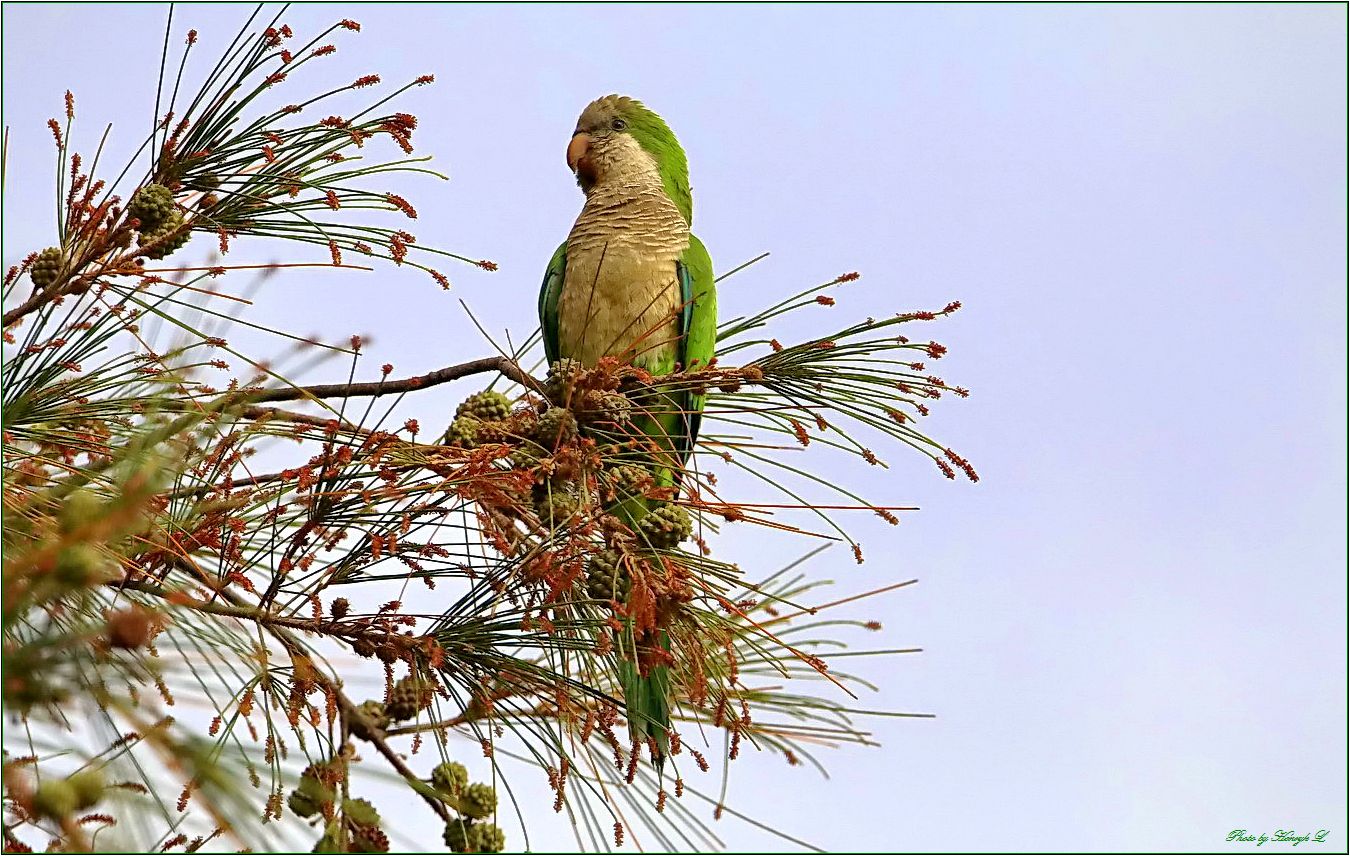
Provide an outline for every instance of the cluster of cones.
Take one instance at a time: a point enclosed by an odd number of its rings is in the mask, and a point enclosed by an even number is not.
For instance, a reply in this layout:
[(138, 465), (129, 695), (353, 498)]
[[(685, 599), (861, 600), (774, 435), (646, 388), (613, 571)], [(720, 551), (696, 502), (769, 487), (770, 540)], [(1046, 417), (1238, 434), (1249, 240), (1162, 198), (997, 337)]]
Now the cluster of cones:
[[(323, 821), (323, 832), (313, 852), (385, 853), (389, 851), (390, 843), (377, 809), (366, 799), (343, 797), (344, 759), (339, 758), (307, 766), (287, 800), (288, 807), (299, 817)], [(496, 813), (498, 802), (496, 789), (486, 782), (471, 782), (467, 768), (458, 762), (444, 762), (434, 768), (427, 786), (454, 813), (446, 822), (444, 841), (452, 853), (498, 853), (505, 848), (505, 834), (490, 820)]]
[(668, 663), (670, 655), (657, 641), (684, 603), (693, 598), (688, 569), (677, 548), (693, 536), (693, 521), (687, 509), (673, 501), (676, 490), (658, 476), (671, 457), (654, 436), (659, 430), (650, 408), (665, 398), (650, 376), (633, 367), (606, 360), (591, 369), (569, 359), (552, 365), (540, 392), (515, 402), (499, 392), (487, 390), (470, 396), (458, 408), (444, 439), (447, 445), (490, 452), (520, 477), (510, 501), (493, 510), (506, 519), (528, 521), (551, 545), (525, 565), (524, 582), (540, 584), (549, 602), (594, 601), (617, 618), (615, 628), (630, 627), (644, 672), (652, 658)]

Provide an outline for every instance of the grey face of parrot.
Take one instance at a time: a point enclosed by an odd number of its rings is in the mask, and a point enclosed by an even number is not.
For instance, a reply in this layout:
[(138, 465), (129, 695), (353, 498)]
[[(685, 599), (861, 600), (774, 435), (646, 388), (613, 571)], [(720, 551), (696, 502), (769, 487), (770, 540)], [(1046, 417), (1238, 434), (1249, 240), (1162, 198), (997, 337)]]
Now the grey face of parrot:
[(567, 151), (567, 161), (583, 191), (589, 193), (593, 186), (617, 171), (628, 172), (637, 165), (628, 162), (644, 155), (628, 132), (628, 121), (625, 117), (638, 103), (626, 96), (608, 95), (594, 101), (585, 108), (579, 118)]
[[(623, 116), (633, 110), (639, 102), (626, 96), (608, 95), (591, 102), (584, 110), (578, 120), (575, 133), (585, 133), (595, 136), (613, 132), (621, 132), (626, 124)], [(615, 126), (616, 121), (620, 123), (620, 127)]]

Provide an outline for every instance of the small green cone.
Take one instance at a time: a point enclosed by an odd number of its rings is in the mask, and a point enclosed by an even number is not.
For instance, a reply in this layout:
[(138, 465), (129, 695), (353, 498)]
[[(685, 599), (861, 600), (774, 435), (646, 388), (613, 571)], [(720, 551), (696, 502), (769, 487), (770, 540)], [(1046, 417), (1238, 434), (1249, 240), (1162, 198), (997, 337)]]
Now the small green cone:
[(489, 817), (497, 808), (497, 796), (494, 788), (484, 783), (472, 783), (465, 789), (459, 800), (459, 806), (461, 813), (468, 817), (479, 820)]
[(468, 853), (468, 830), (471, 824), (457, 818), (453, 818), (447, 822), (443, 836), (443, 841), (452, 853)]
[(527, 440), (513, 449), (507, 458), (514, 469), (527, 470), (537, 466), (541, 460), (548, 452), (532, 441)]
[(570, 411), (556, 407), (552, 407), (540, 416), (536, 425), (534, 433), (535, 438), (545, 449), (553, 449), (560, 444), (570, 440), (577, 435), (577, 426), (576, 419)]
[(343, 813), (351, 823), (378, 827), (380, 823), (380, 815), (373, 805), (368, 800), (356, 798), (343, 801)]
[(445, 762), (438, 765), (433, 769), (431, 779), (434, 787), (452, 796), (458, 796), (467, 788), (469, 781), (469, 775), (466, 767), (458, 762)]
[(35, 287), (44, 288), (56, 281), (65, 263), (64, 255), (60, 247), (51, 247), (41, 251), (30, 269), (29, 276)]
[(482, 822), (469, 823), (456, 819), (447, 822), (443, 838), (446, 844), (453, 853), (499, 853), (505, 848), (505, 835), (496, 825)]
[(511, 400), (502, 393), (488, 390), (473, 394), (460, 404), (456, 411), (456, 417), (471, 416), (484, 421), (498, 421), (506, 419), (510, 415), (511, 407)]
[(626, 601), (631, 587), (631, 580), (627, 572), (621, 565), (621, 555), (615, 550), (605, 550), (591, 557), (587, 564), (586, 571), (587, 576), (586, 583), (587, 592), (590, 596), (599, 600), (614, 600), (622, 602)]
[(693, 528), (690, 516), (683, 507), (669, 503), (664, 503), (652, 509), (637, 522), (637, 532), (639, 543), (657, 550), (672, 550), (692, 535)]
[(419, 712), (431, 705), (433, 692), (431, 684), (418, 678), (410, 677), (402, 679), (395, 684), (385, 705), (385, 711), (393, 721), (405, 721), (415, 718)]
[(475, 448), (479, 443), (479, 433), (483, 425), (483, 421), (471, 415), (462, 415), (454, 419), (447, 430), (446, 439), (446, 444), (466, 448)]
[(336, 798), (336, 792), (334, 788), (322, 781), (318, 775), (319, 769), (312, 765), (303, 771), (294, 793), (302, 794), (317, 805), (333, 802)]
[[(148, 233), (143, 231), (141, 235), (141, 247), (151, 247), (144, 253), (151, 259), (160, 260), (165, 258), (183, 247), (191, 238), (191, 229), (180, 229), (185, 222), (182, 214), (175, 209), (169, 214), (165, 223), (158, 228)], [(160, 239), (175, 231), (179, 230), (170, 238), (159, 244)]]
[(383, 730), (390, 725), (392, 718), (387, 712), (383, 703), (375, 700), (366, 700), (357, 708), (367, 723), (376, 728)]
[(493, 824), (481, 823), (476, 823), (469, 830), (468, 841), (470, 852), (483, 853), (499, 853), (505, 848), (505, 835), (499, 827)]
[(535, 512), (545, 525), (556, 526), (564, 524), (582, 512), (585, 504), (584, 499), (581, 495), (558, 484), (541, 483), (534, 486)]
[(621, 464), (606, 471), (605, 476), (607, 486), (613, 491), (615, 501), (620, 502), (644, 497), (655, 484), (655, 479), (647, 468), (633, 464)]
[(172, 213), (176, 212), (171, 191), (162, 185), (156, 184), (148, 184), (135, 192), (127, 206), (128, 215), (139, 220), (141, 224), (139, 230), (143, 235), (157, 230), (169, 220)]
[(596, 422), (606, 422), (621, 426), (629, 422), (632, 417), (633, 406), (628, 397), (618, 392), (605, 392), (598, 395), (592, 408), (588, 409), (585, 416), (588, 420)]
[(576, 386), (585, 372), (585, 366), (578, 361), (565, 358), (550, 365), (544, 385), (544, 392), (550, 402), (559, 407), (574, 407), (578, 403), (573, 400), (576, 396)]

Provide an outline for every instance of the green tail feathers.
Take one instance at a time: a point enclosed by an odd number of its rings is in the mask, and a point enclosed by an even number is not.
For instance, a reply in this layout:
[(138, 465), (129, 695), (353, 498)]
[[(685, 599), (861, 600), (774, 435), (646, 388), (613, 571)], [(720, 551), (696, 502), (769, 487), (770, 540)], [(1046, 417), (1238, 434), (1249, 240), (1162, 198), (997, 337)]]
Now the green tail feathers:
[[(652, 666), (646, 675), (641, 674), (635, 644), (631, 641), (616, 653), (618, 683), (622, 689), (631, 738), (638, 744), (647, 744), (650, 739), (657, 768), (661, 769), (668, 748), (671, 705), (671, 679), (669, 666)], [(641, 497), (630, 497), (617, 503), (611, 510), (635, 530), (639, 520), (649, 512), (651, 506), (661, 504)], [(661, 646), (669, 651), (669, 636), (663, 631), (660, 636)], [(631, 621), (625, 621), (627, 639), (633, 640)]]
[[(688, 394), (655, 389), (634, 397), (641, 414), (634, 420), (637, 430), (654, 441), (657, 450), (634, 453), (631, 462), (648, 469), (657, 488), (679, 488), (684, 464), (688, 458), (692, 441)], [(651, 666), (645, 675), (641, 673), (636, 649), (631, 645), (617, 656), (617, 675), (623, 693), (630, 733), (636, 743), (649, 745), (659, 773), (669, 750), (672, 703), (672, 678), (670, 667), (664, 664)], [(662, 540), (641, 525), (641, 521), (655, 510), (659, 514), (671, 504), (667, 500), (638, 496), (618, 497), (611, 511), (637, 534), (638, 549), (643, 552), (675, 549), (676, 544)], [(665, 651), (670, 651), (670, 636), (662, 629), (658, 642)], [(632, 622), (625, 622), (632, 639)]]
[[(656, 767), (660, 770), (669, 747), (669, 730), (671, 722), (670, 694), (671, 690), (670, 669), (666, 666), (655, 666), (642, 676), (636, 662), (621, 656), (618, 662), (619, 681), (623, 691), (630, 734), (636, 743), (652, 745)], [(668, 638), (662, 632), (662, 646), (668, 648)]]

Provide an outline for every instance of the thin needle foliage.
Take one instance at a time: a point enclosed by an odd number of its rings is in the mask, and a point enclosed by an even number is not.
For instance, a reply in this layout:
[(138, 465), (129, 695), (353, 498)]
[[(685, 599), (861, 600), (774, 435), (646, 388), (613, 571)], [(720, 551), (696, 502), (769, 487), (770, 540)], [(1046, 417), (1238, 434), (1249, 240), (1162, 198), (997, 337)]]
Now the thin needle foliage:
[[(106, 130), (91, 157), (77, 151), (74, 95), (50, 125), (57, 157), (54, 244), (31, 252), (4, 277), (3, 415), (4, 833), (5, 851), (312, 849), (318, 852), (383, 852), (402, 844), (370, 797), (375, 782), (403, 787), (453, 853), (562, 846), (531, 837), (532, 820), (552, 810), (567, 819), (577, 849), (710, 850), (723, 845), (710, 822), (729, 814), (803, 848), (812, 844), (747, 818), (727, 801), (728, 776), (748, 756), (825, 770), (830, 747), (874, 744), (868, 717), (924, 715), (868, 709), (857, 697), (873, 688), (846, 659), (910, 653), (917, 649), (847, 649), (848, 639), (881, 627), (835, 610), (912, 583), (890, 579), (863, 593), (826, 594), (829, 582), (811, 574), (821, 543), (844, 542), (864, 559), (844, 524), (853, 510), (895, 521), (904, 507), (876, 503), (820, 472), (811, 449), (835, 449), (874, 467), (897, 448), (928, 456), (944, 476), (978, 479), (970, 462), (919, 429), (935, 399), (968, 394), (930, 372), (946, 348), (914, 330), (956, 312), (960, 304), (862, 321), (793, 345), (772, 338), (783, 316), (830, 305), (851, 273), (723, 325), (713, 365), (654, 378), (622, 358), (539, 366), (537, 337), (482, 358), (405, 377), (366, 370), (361, 338), (326, 344), (265, 324), (242, 295), (298, 268), (413, 266), (449, 288), (437, 264), (495, 265), (421, 243), (403, 227), (418, 211), (383, 182), (398, 173), (429, 183), (443, 179), (414, 148), (417, 117), (399, 109), (431, 76), (389, 85), (370, 74), (327, 92), (306, 90), (306, 72), (352, 48), (361, 25), (347, 18), (314, 35), (295, 34), (278, 13), (259, 6), (213, 61), (201, 61), (198, 34), (167, 21), (152, 123), (133, 159), (107, 180), (99, 170)], [(618, 674), (660, 666), (670, 678), (670, 747), (632, 739)], [(717, 532), (733, 522), (803, 539), (803, 560), (783, 569), (745, 568), (720, 558)], [(643, 426), (685, 390), (707, 395), (703, 433), (686, 461)], [(393, 424), (391, 413), (431, 387), (474, 381), (457, 411)], [(240, 327), (293, 342), (294, 366), (233, 347), (224, 334)], [(319, 356), (350, 361), (348, 382), (307, 386), (293, 381)], [(240, 240), (263, 241), (300, 259), (264, 265), (228, 264)], [(737, 501), (737, 485), (752, 478), (771, 488), (781, 502)], [(329, 114), (327, 100), (370, 93), (368, 105), (346, 116)], [(552, 805), (527, 803), (527, 778), (548, 782)], [(215, 254), (202, 267), (176, 263), (187, 245)], [(652, 461), (679, 474), (673, 485), (652, 477)]]

